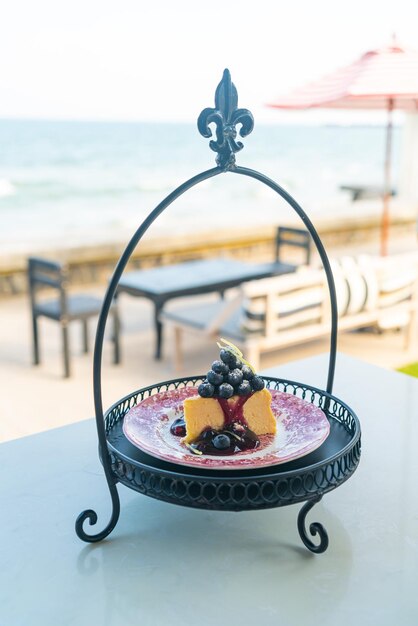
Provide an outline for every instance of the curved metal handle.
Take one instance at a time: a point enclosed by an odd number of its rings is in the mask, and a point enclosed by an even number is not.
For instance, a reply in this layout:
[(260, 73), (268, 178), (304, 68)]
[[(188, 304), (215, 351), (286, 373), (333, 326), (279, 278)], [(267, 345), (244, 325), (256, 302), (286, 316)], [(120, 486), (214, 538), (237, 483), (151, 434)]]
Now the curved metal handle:
[[(223, 168), (217, 167), (206, 171), (190, 179), (181, 185), (164, 199), (149, 215), (134, 234), (117, 264), (109, 284), (99, 318), (95, 341), (93, 371), (94, 389), (94, 400), (99, 439), (103, 451), (106, 451), (106, 441), (103, 422), (103, 411), (101, 387), (101, 365), (105, 327), (109, 311), (121, 276), (137, 244), (154, 221), (172, 202), (193, 186), (207, 179), (224, 172)], [(301, 218), (313, 239), (323, 264), (327, 279), (331, 302), (331, 325), (330, 354), (326, 392), (332, 393), (335, 368), (338, 325), (338, 316), (335, 286), (330, 264), (322, 242), (315, 228), (305, 212), (292, 196), (270, 178), (252, 169), (236, 166), (229, 169), (230, 172), (251, 177), (270, 187), (290, 205)]]

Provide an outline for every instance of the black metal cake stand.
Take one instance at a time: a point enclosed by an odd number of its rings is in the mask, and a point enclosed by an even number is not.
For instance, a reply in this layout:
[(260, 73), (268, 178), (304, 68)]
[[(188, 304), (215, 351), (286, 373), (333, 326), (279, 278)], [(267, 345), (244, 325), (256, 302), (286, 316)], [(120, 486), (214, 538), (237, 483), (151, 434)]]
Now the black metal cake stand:
[[(128, 244), (115, 269), (106, 294), (98, 323), (94, 354), (94, 397), (100, 457), (112, 499), (112, 512), (110, 520), (102, 531), (92, 534), (86, 532), (85, 523), (97, 524), (97, 513), (90, 509), (83, 511), (76, 520), (76, 533), (85, 542), (96, 542), (102, 540), (114, 529), (120, 515), (120, 503), (116, 484), (120, 483), (142, 494), (179, 505), (215, 510), (240, 511), (278, 507), (305, 502), (298, 515), (298, 528), (301, 539), (308, 549), (317, 553), (324, 552), (328, 546), (328, 535), (321, 523), (311, 523), (307, 531), (306, 515), (324, 494), (338, 487), (352, 475), (360, 462), (361, 434), (359, 419), (348, 406), (332, 394), (336, 355), (338, 314), (335, 287), (330, 264), (321, 240), (309, 218), (297, 202), (279, 185), (259, 172), (235, 165), (235, 153), (244, 147), (237, 139), (235, 125), (240, 124), (240, 136), (246, 136), (253, 129), (253, 117), (247, 109), (237, 109), (238, 95), (226, 69), (216, 91), (214, 108), (204, 109), (198, 119), (198, 129), (204, 137), (212, 137), (211, 124), (216, 125), (216, 140), (210, 141), (210, 146), (217, 154), (217, 167), (193, 177), (171, 193), (154, 209), (138, 229)], [(104, 334), (107, 318), (121, 276), (137, 244), (153, 222), (174, 200), (198, 183), (225, 172), (229, 172), (251, 177), (270, 187), (290, 205), (304, 223), (316, 246), (324, 268), (330, 293), (331, 323), (329, 364), (326, 391), (301, 383), (264, 376), (266, 387), (293, 394), (321, 408), (329, 420), (331, 432), (320, 447), (305, 456), (287, 463), (257, 469), (235, 470), (207, 470), (163, 461), (144, 452), (129, 441), (123, 433), (123, 419), (131, 408), (152, 394), (201, 383), (203, 376), (198, 376), (168, 381), (140, 389), (118, 401), (104, 413), (102, 404), (101, 369)], [(319, 541), (311, 541), (317, 534)]]

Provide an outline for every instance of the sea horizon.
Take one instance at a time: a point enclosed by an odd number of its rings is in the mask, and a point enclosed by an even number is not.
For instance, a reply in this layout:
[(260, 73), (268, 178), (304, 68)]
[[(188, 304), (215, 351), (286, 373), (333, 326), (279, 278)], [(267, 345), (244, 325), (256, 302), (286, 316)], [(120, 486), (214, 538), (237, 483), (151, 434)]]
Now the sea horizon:
[[(21, 116), (3, 115), (0, 118), (0, 122), (18, 122), (53, 123), (57, 122), (62, 123), (112, 124), (163, 124), (174, 125), (179, 124), (192, 125), (196, 125), (198, 115), (195, 121), (189, 119), (175, 118), (103, 118), (94, 118), (82, 117), (78, 118), (58, 117)], [(302, 117), (298, 122), (293, 118), (285, 122), (281, 119), (276, 121), (269, 119), (255, 119), (255, 126), (277, 126), (286, 127), (291, 126), (295, 127), (299, 126), (318, 127), (365, 128), (386, 128), (388, 122), (380, 120), (363, 122), (347, 121), (330, 121), (306, 119)], [(404, 122), (393, 120), (393, 128), (401, 128)]]
[[(0, 140), (2, 147), (0, 155), (0, 249), (2, 254), (28, 253), (40, 249), (71, 245), (85, 245), (121, 241), (130, 236), (150, 211), (174, 189), (196, 174), (214, 167), (216, 154), (209, 148), (209, 140), (199, 135), (195, 122), (103, 120), (78, 120), (2, 118), (0, 122)], [(382, 185), (385, 134), (382, 125), (290, 124), (260, 122), (256, 124), (252, 134), (242, 140), (244, 147), (236, 156), (237, 164), (260, 171), (276, 181), (298, 201), (309, 215), (321, 215), (349, 207), (351, 197), (339, 187), (348, 184)], [(269, 189), (255, 181), (227, 174), (206, 181), (175, 202), (156, 223), (156, 232), (175, 234), (215, 228), (251, 227), (276, 224), (289, 215), (289, 208)], [(394, 182), (397, 178), (400, 131), (394, 128)]]

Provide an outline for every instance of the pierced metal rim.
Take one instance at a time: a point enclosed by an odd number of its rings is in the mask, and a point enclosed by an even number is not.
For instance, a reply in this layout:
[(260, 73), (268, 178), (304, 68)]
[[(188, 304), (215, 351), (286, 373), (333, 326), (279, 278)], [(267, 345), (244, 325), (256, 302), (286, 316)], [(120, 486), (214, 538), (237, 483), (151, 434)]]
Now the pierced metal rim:
[[(305, 466), (305, 467), (280, 473), (280, 477), (287, 478), (320, 468), (325, 464), (331, 463), (343, 456), (353, 448), (361, 437), (361, 429), (359, 420), (357, 416), (347, 404), (335, 396), (317, 388), (300, 382), (284, 379), (265, 376), (261, 376), (265, 381), (270, 382), (286, 384), (302, 387), (317, 393), (324, 397), (336, 402), (347, 410), (354, 421), (355, 425), (355, 431), (350, 442), (331, 456), (314, 464)], [(171, 384), (177, 384), (186, 383), (197, 379), (204, 378), (204, 374), (165, 381), (142, 388), (125, 396), (121, 400), (117, 401), (105, 412), (104, 417), (105, 422), (110, 413), (119, 405), (129, 400), (134, 396), (157, 388), (160, 386), (168, 386)], [(122, 453), (107, 440), (107, 444), (109, 451), (113, 452), (120, 458), (152, 472), (167, 476), (178, 476), (184, 466), (178, 463), (179, 471), (158, 468), (146, 463), (135, 461)], [(241, 476), (229, 476), (224, 474), (219, 469), (219, 476), (215, 480), (224, 481), (239, 481), (244, 478)], [(187, 474), (190, 479), (198, 479), (207, 480), (209, 475), (195, 473)], [(269, 480), (276, 474), (258, 474), (254, 476), (254, 480)], [(251, 475), (247, 475), (244, 479), (251, 480)], [(241, 471), (249, 472), (251, 470), (246, 469)], [(123, 419), (128, 411), (127, 410), (125, 415), (119, 419)]]

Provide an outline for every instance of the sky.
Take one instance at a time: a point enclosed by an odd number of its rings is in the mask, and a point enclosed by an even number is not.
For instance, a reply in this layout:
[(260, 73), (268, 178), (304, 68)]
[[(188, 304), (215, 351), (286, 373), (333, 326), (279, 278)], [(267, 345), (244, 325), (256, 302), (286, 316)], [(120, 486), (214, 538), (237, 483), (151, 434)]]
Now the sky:
[(418, 48), (418, 2), (414, 0), (353, 0), (344, 2), (337, 0), (215, 0), (203, 3), (197, 0), (55, 0), (4, 0), (0, 23), (0, 118), (80, 119), (95, 120), (195, 120), (202, 108), (213, 106), (214, 92), (225, 67), (229, 68), (239, 96), (239, 106), (249, 108), (259, 121), (313, 122), (380, 121), (379, 113), (333, 111), (283, 112), (266, 108), (265, 103), (280, 95), (353, 61), (365, 51), (388, 44), (394, 31), (400, 44)]

